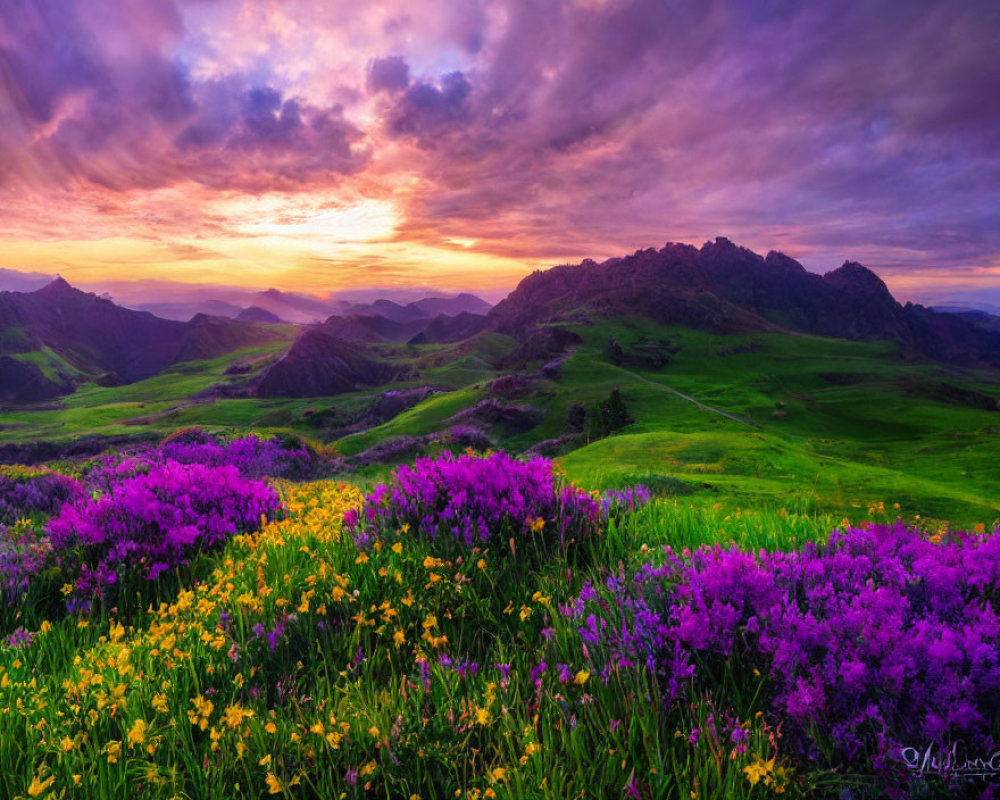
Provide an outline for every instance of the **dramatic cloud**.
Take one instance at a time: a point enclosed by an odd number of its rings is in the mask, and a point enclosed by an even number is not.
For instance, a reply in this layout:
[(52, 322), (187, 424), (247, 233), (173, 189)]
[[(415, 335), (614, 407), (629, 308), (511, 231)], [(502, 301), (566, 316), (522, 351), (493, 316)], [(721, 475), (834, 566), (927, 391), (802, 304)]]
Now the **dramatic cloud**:
[[(48, 271), (54, 259), (68, 275), (75, 269), (131, 276), (274, 282), (315, 290), (374, 280), (456, 286), (503, 286), (543, 263), (613, 255), (670, 240), (697, 242), (721, 234), (761, 250), (779, 248), (821, 271), (852, 257), (880, 270), (904, 297), (924, 298), (1000, 285), (1000, 78), (1000, 6), (992, 0), (802, 3), (789, 0), (493, 0), (394, 0), (365, 4), (311, 0), (148, 0), (36, 0), (0, 8), (0, 266)], [(93, 261), (102, 240), (115, 255)]]
[(367, 83), (368, 90), (372, 92), (386, 91), (390, 92), (405, 89), (409, 83), (409, 67), (401, 57), (397, 56), (373, 59), (368, 68)]

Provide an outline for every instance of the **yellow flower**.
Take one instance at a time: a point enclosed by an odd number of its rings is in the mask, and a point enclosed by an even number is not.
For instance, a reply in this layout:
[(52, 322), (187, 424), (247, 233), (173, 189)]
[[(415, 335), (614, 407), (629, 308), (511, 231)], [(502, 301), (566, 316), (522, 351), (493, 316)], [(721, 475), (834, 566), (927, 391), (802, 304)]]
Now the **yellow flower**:
[(774, 768), (774, 757), (766, 762), (758, 757), (755, 763), (744, 768), (743, 771), (747, 774), (747, 778), (751, 785), (755, 785), (763, 778), (765, 782), (769, 782), (768, 777)]
[(536, 533), (541, 531), (544, 527), (545, 521), (542, 517), (538, 517), (530, 522), (530, 529), (532, 533)]
[(201, 696), (199, 696), (192, 699), (192, 703), (195, 707), (195, 711), (189, 711), (188, 716), (192, 725), (196, 725), (203, 731), (207, 729), (208, 725), (208, 720), (214, 709), (214, 704)]
[(438, 623), (435, 615), (429, 614), (426, 618), (422, 624), (424, 629), (429, 629), (433, 627), (437, 627)]
[(743, 768), (751, 785), (755, 785), (766, 775), (766, 771), (757, 763)]
[(405, 635), (403, 631), (398, 629), (393, 633), (393, 638), (395, 645), (397, 649), (404, 644), (406, 640)]
[(69, 752), (73, 750), (75, 746), (73, 739), (64, 736), (60, 742), (60, 748), (63, 753)]
[(269, 790), (269, 794), (274, 795), (282, 792), (283, 788), (279, 780), (275, 777), (273, 773), (268, 772), (265, 781)]
[(48, 633), (51, 629), (51, 625), (49, 621), (46, 620), (41, 623), (40, 630), (41, 633)]
[(506, 780), (507, 769), (500, 767), (491, 770), (491, 781), (496, 782)]
[(112, 740), (107, 743), (106, 747), (108, 758), (108, 763), (111, 764), (117, 763), (118, 759), (121, 754), (121, 743), (116, 740)]
[(379, 737), (380, 731), (378, 727), (373, 724), (368, 730), (369, 735), (375, 738)]
[(377, 764), (375, 760), (371, 760), (362, 767), (359, 774), (363, 777), (369, 775), (375, 771)]
[(475, 723), (484, 726), (488, 724), (490, 720), (490, 711), (486, 708), (477, 708), (475, 715)]
[(574, 682), (579, 685), (582, 685), (586, 683), (590, 676), (589, 672), (585, 670), (581, 670), (576, 674)]
[(328, 744), (334, 749), (339, 749), (341, 741), (343, 738), (343, 734), (331, 730), (325, 737)]
[(224, 720), (228, 728), (233, 729), (237, 728), (254, 715), (254, 710), (242, 708), (239, 704), (232, 704), (226, 708), (224, 715)]
[(272, 722), (268, 722), (265, 726), (265, 731), (270, 734), (274, 734), (276, 731), (276, 725)]
[(51, 775), (42, 782), (37, 776), (33, 779), (28, 791), (29, 796), (36, 797), (50, 787), (55, 782), (55, 776)]
[(134, 745), (139, 745), (144, 744), (147, 727), (146, 722), (140, 718), (134, 722), (127, 735), (128, 742), (130, 747)]
[(397, 555), (402, 553), (403, 546), (401, 541), (396, 543), (392, 545), (392, 551)]
[(152, 706), (154, 710), (160, 713), (167, 713), (169, 710), (166, 695), (161, 693), (155, 693), (152, 702)]

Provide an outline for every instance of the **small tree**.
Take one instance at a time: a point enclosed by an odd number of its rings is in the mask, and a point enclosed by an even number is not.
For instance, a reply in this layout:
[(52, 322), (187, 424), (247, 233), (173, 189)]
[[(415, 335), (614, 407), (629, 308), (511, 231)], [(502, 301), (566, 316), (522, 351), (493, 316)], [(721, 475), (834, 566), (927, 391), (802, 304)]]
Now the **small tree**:
[(625, 404), (619, 389), (616, 388), (612, 390), (606, 403), (606, 415), (609, 432), (615, 432), (634, 422), (634, 419), (629, 412)]
[(634, 421), (625, 404), (619, 389), (614, 388), (607, 399), (599, 403), (591, 415), (590, 438), (594, 440), (605, 437), (622, 429)]
[(619, 343), (610, 335), (605, 348), (605, 355), (608, 361), (616, 365), (621, 365), (625, 360), (625, 352)]
[(579, 403), (573, 403), (568, 409), (566, 421), (566, 429), (572, 432), (580, 432), (584, 430), (587, 414), (585, 407)]

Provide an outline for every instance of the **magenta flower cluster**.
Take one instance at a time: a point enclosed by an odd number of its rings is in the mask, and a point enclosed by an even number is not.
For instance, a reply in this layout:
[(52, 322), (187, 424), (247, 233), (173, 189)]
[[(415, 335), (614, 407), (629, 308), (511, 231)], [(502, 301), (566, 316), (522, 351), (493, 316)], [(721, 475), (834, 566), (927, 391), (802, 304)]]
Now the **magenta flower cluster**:
[(171, 461), (183, 464), (197, 464), (214, 467), (233, 466), (245, 477), (256, 479), (271, 477), (297, 480), (318, 477), (324, 470), (323, 459), (311, 452), (300, 441), (288, 442), (277, 437), (261, 438), (253, 434), (235, 439), (218, 438), (200, 429), (191, 429), (174, 438), (169, 438), (157, 447), (142, 450), (123, 457), (111, 455), (101, 459), (89, 473), (87, 481), (94, 488), (106, 491), (122, 479), (149, 471), (154, 465), (161, 465)]
[(11, 525), (21, 519), (39, 516), (48, 516), (58, 511), (64, 503), (77, 498), (83, 494), (83, 487), (73, 479), (47, 469), (32, 469), (21, 467), (0, 467), (0, 525)]
[(33, 530), (25, 531), (7, 530), (0, 524), (0, 609), (14, 607), (24, 595), (32, 578), (42, 570), (50, 557), (51, 547), (47, 538), (37, 536)]
[(800, 552), (750, 555), (734, 549), (704, 548), (684, 558), (668, 550), (663, 566), (646, 566), (630, 579), (619, 573), (600, 587), (589, 586), (564, 612), (577, 620), (579, 633), (590, 654), (603, 660), (605, 677), (614, 669), (646, 663), (677, 696), (704, 672), (724, 663), (745, 676), (757, 668), (768, 680), (774, 714), (796, 734), (802, 757), (815, 757), (831, 743), (837, 764), (887, 772), (900, 769), (900, 748), (960, 745), (991, 752), (1000, 701), (1000, 535), (950, 534), (938, 543), (901, 524), (836, 531), (825, 546), (808, 545)]
[(176, 440), (165, 442), (159, 449), (160, 458), (186, 464), (194, 463), (212, 466), (234, 465), (245, 477), (258, 479), (268, 477), (299, 479), (311, 477), (315, 469), (316, 457), (307, 450), (301, 442), (287, 442), (278, 437), (264, 438), (251, 434), (245, 437), (229, 440), (219, 440), (207, 436), (200, 441)]
[(520, 461), (502, 451), (483, 456), (443, 454), (436, 458), (418, 458), (413, 466), (400, 466), (394, 472), (389, 485), (380, 485), (368, 495), (362, 508), (345, 514), (345, 525), (359, 543), (364, 545), (378, 529), (403, 529), (435, 539), (442, 537), (460, 542), (469, 548), (493, 542), (506, 543), (508, 538), (539, 535), (550, 544), (562, 546), (574, 539), (596, 532), (612, 507), (619, 508), (618, 501), (602, 507), (600, 498), (557, 481), (551, 461), (542, 458)]
[(167, 461), (150, 467), (149, 471), (127, 476), (112, 485), (106, 493), (82, 503), (68, 504), (48, 524), (51, 543), (57, 553), (77, 552), (81, 554), (81, 576), (76, 585), (79, 594), (101, 593), (104, 588), (137, 570), (147, 579), (153, 580), (162, 572), (187, 563), (196, 552), (218, 547), (231, 535), (257, 530), (263, 518), (272, 516), (279, 504), (276, 492), (265, 483), (243, 477), (235, 466), (212, 466)]

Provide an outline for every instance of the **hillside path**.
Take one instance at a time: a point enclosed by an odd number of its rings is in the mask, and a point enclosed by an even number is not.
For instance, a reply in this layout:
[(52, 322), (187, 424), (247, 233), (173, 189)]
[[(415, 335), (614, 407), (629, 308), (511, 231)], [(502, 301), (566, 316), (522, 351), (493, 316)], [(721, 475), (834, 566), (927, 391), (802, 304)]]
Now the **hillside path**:
[(705, 404), (694, 397), (665, 384), (650, 379), (633, 371), (620, 367), (615, 368), (635, 379), (657, 388), (667, 393), (672, 394), (693, 404), (701, 409), (718, 415), (751, 428), (760, 429), (760, 425), (756, 423), (715, 407)]

